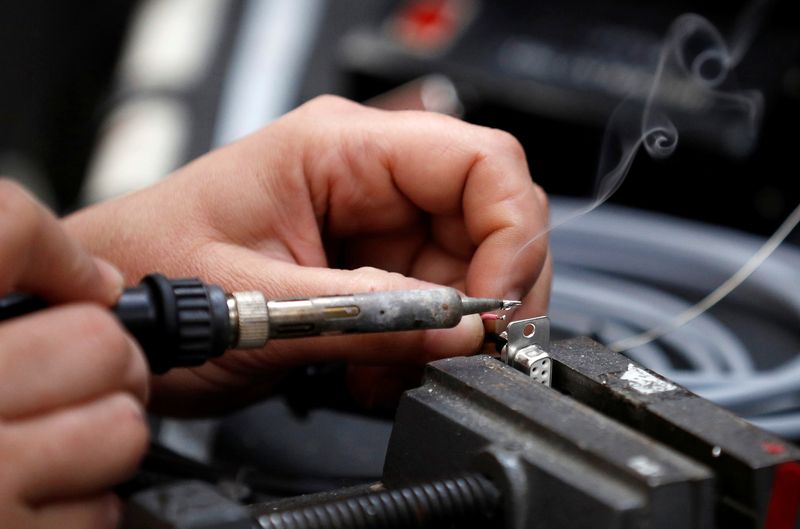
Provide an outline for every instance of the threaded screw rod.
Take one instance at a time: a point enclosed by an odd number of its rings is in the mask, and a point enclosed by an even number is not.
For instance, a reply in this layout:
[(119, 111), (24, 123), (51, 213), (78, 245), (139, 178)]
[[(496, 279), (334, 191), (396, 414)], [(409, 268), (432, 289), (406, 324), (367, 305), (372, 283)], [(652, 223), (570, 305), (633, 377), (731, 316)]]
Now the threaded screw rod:
[(492, 515), (499, 503), (500, 493), (492, 483), (480, 474), (469, 474), (464, 476), (428, 482), (392, 490), (385, 490), (262, 515), (257, 519), (263, 529), (387, 529), (439, 527), (444, 523), (461, 520), (484, 521)]

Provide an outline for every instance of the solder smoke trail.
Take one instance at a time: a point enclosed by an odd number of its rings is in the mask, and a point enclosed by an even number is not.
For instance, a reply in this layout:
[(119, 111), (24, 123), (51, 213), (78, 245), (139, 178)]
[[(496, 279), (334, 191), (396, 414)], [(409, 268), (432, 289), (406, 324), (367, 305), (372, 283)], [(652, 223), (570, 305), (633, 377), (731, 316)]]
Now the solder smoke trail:
[[(644, 148), (653, 159), (669, 157), (677, 147), (680, 128), (690, 129), (695, 120), (715, 120), (728, 126), (735, 138), (726, 147), (736, 155), (748, 153), (755, 143), (761, 119), (763, 103), (760, 92), (735, 90), (730, 75), (739, 58), (732, 55), (721, 35), (713, 25), (704, 18), (695, 14), (684, 14), (673, 22), (664, 41), (651, 87), (646, 100), (642, 102), (629, 98), (622, 102), (614, 112), (606, 129), (598, 170), (595, 198), (589, 206), (575, 214), (585, 214), (605, 202), (622, 184), (640, 147)], [(672, 120), (672, 109), (678, 102), (682, 107)]]
[(744, 15), (756, 13), (760, 16), (766, 11), (767, 2), (761, 1), (746, 9), (734, 30), (735, 41), (730, 49), (721, 34), (708, 20), (697, 14), (683, 14), (670, 25), (661, 47), (649, 87), (638, 92), (646, 97), (633, 95), (624, 100), (612, 113), (604, 133), (593, 198), (588, 204), (559, 218), (552, 219), (546, 227), (523, 245), (509, 262), (513, 265), (526, 250), (550, 231), (575, 218), (589, 213), (607, 201), (621, 187), (641, 146), (653, 158), (666, 158), (674, 152), (678, 144), (679, 130), (697, 134), (699, 120), (713, 120), (728, 132), (721, 147), (733, 155), (744, 156), (754, 147), (760, 125), (763, 104), (760, 92), (752, 90), (737, 90), (731, 74), (752, 40), (757, 28), (747, 25)]

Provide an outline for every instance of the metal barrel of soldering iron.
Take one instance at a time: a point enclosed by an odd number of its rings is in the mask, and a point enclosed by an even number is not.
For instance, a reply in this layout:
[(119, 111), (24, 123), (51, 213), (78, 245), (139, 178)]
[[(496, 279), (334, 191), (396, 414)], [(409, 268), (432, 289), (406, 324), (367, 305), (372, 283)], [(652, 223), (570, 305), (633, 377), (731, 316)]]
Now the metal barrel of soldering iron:
[[(438, 288), (425, 290), (393, 291), (317, 297), (306, 299), (266, 301), (260, 293), (252, 292), (230, 294), (239, 311), (231, 313), (231, 322), (241, 330), (237, 347), (242, 348), (248, 345), (252, 347), (263, 345), (267, 339), (276, 339), (351, 333), (370, 333), (454, 327), (467, 314), (496, 310), (503, 307), (502, 300), (482, 298), (462, 298), (457, 290), (450, 288)], [(259, 314), (261, 318), (257, 324), (248, 323)]]

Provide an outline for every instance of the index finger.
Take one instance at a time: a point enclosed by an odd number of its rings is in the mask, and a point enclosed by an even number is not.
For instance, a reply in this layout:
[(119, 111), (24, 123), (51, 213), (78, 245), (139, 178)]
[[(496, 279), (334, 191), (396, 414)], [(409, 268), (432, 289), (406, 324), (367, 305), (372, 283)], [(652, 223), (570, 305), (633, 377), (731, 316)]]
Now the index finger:
[[(477, 247), (466, 276), (467, 293), (479, 296), (495, 296), (507, 299), (521, 299), (532, 288), (544, 265), (547, 251), (547, 238), (542, 236), (546, 226), (548, 213), (546, 195), (532, 180), (523, 148), (513, 136), (505, 132), (467, 124), (445, 116), (432, 115), (426, 133), (411, 133), (411, 122), (420, 117), (418, 113), (401, 115), (396, 138), (393, 142), (392, 176), (396, 184), (414, 203), (434, 214), (462, 213), (468, 236)], [(444, 146), (439, 149), (425, 149), (425, 143), (435, 142), (437, 137)]]
[(0, 296), (13, 291), (20, 291), (40, 295), (53, 302), (84, 300), (110, 305), (117, 299), (122, 289), (122, 278), (109, 264), (96, 260), (65, 233), (55, 216), (18, 185), (6, 180), (0, 180), (0, 283)]
[[(393, 188), (401, 193), (412, 205), (433, 215), (463, 215), (468, 236), (477, 248), (467, 273), (466, 286), (468, 295), (520, 297), (531, 289), (545, 262), (547, 243), (546, 237), (535, 238), (544, 231), (547, 220), (547, 205), (544, 192), (532, 181), (523, 148), (509, 133), (469, 124), (450, 117), (424, 112), (395, 112), (370, 109), (349, 103), (327, 99), (316, 105), (327, 105), (331, 114), (347, 114), (347, 120), (330, 120), (334, 123), (346, 123), (348, 135), (358, 140), (342, 148), (348, 151), (343, 158), (352, 164), (351, 171), (358, 173), (360, 187), (371, 190), (373, 197), (380, 191), (390, 194)], [(408, 216), (402, 201), (395, 201), (394, 216)], [(341, 173), (320, 168), (319, 174), (341, 177)], [(321, 143), (314, 142), (307, 147), (319, 154)], [(386, 178), (387, 173), (391, 176), (382, 188), (377, 180)], [(326, 157), (314, 157), (309, 154), (307, 159), (327, 161)], [(344, 134), (333, 134), (328, 137), (343, 138)], [(330, 190), (332, 182), (322, 182)]]

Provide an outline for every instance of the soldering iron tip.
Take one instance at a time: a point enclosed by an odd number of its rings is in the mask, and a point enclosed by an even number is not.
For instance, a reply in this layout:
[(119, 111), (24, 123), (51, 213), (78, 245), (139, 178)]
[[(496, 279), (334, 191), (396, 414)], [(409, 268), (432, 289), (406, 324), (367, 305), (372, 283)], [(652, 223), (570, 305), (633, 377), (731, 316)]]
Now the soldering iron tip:
[(462, 314), (471, 314), (488, 312), (498, 310), (508, 310), (521, 304), (521, 301), (504, 300), (492, 298), (484, 298), (462, 297), (461, 300), (463, 310)]

